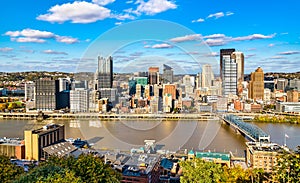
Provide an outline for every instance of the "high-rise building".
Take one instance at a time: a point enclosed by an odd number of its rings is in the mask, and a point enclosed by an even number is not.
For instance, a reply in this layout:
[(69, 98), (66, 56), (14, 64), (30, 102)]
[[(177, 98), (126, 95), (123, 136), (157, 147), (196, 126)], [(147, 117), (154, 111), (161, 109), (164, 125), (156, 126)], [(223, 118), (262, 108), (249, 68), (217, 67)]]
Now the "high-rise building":
[(57, 97), (59, 90), (59, 81), (57, 80), (37, 80), (35, 83), (36, 104), (36, 109), (38, 110), (47, 111), (51, 111), (56, 109), (57, 107)]
[(35, 100), (35, 83), (33, 82), (26, 82), (25, 85), (25, 99), (26, 101), (31, 100)]
[(212, 81), (214, 80), (214, 76), (211, 65), (209, 64), (204, 64), (202, 67), (202, 87), (206, 87), (210, 88), (212, 85)]
[(281, 91), (285, 92), (286, 88), (288, 84), (288, 80), (284, 78), (278, 78), (276, 81), (276, 89)]
[(128, 84), (129, 92), (130, 97), (131, 96), (135, 94), (136, 94), (136, 87), (137, 81), (132, 79), (133, 80), (129, 80)]
[(59, 81), (59, 92), (66, 90), (70, 90), (71, 82), (70, 78), (60, 78), (58, 79)]
[(263, 100), (264, 98), (264, 74), (262, 68), (259, 67), (255, 70), (256, 71), (251, 73), (251, 78), (249, 86), (249, 98), (256, 100)]
[(230, 55), (223, 55), (222, 58), (222, 69), (221, 73), (222, 83), (222, 94), (223, 96), (227, 96), (230, 94), (236, 95), (237, 93), (237, 64), (233, 58), (232, 60)]
[(46, 125), (39, 129), (35, 130), (30, 130), (24, 131), (25, 147), (25, 158), (29, 160), (40, 160), (45, 157), (45, 152), (44, 154), (43, 148), (54, 144), (63, 141), (65, 138), (64, 129), (64, 125), (51, 124), (47, 125)]
[(244, 54), (241, 52), (236, 51), (232, 53), (231, 58), (234, 59), (235, 59), (235, 61), (237, 64), (237, 81), (240, 82), (244, 81)]
[(148, 83), (148, 78), (146, 77), (134, 77), (134, 79), (136, 82), (136, 84), (139, 84), (143, 86), (144, 88)]
[(289, 85), (289, 86), (291, 89), (295, 89), (299, 91), (300, 93), (300, 79), (294, 78), (296, 79), (290, 80)]
[(78, 89), (76, 90), (71, 90), (70, 93), (70, 111), (73, 112), (88, 112), (89, 110), (89, 90), (85, 89)]
[(184, 86), (185, 90), (185, 94), (187, 95), (191, 95), (189, 96), (193, 95), (194, 91), (195, 82), (195, 78), (194, 76), (186, 75), (183, 77), (183, 81), (182, 82), (185, 87)]
[(175, 101), (176, 97), (176, 85), (174, 84), (164, 84), (163, 87), (163, 95), (167, 94), (171, 94), (173, 100), (174, 99)]
[(100, 88), (112, 88), (113, 80), (113, 60), (111, 56), (106, 59), (104, 57), (100, 57), (99, 55), (98, 60), (98, 65), (97, 82), (97, 87), (98, 91)]
[(163, 64), (163, 76), (162, 80), (163, 78), (163, 83), (173, 83), (173, 76), (174, 78), (173, 68), (167, 65)]
[(224, 61), (223, 56), (227, 55), (228, 56), (229, 54), (231, 60), (231, 56), (234, 51), (235, 53), (235, 49), (221, 49), (220, 52), (220, 76), (222, 80), (223, 78), (222, 79), (223, 64), (223, 59)]
[(149, 83), (150, 85), (159, 84), (159, 67), (149, 67), (148, 77), (149, 79)]
[(113, 105), (113, 106), (118, 103), (118, 100), (117, 89), (113, 88), (103, 88), (99, 90), (100, 94), (100, 98), (108, 98), (109, 100)]

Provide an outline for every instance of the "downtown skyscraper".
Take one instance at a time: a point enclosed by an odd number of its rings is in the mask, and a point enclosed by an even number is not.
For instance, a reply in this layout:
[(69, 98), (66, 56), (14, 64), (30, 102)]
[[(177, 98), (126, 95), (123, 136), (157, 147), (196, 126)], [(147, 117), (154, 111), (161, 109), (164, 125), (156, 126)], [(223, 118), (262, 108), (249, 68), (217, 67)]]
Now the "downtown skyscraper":
[(167, 65), (163, 64), (163, 78), (162, 78), (164, 83), (173, 83), (173, 79), (174, 75), (173, 68)]
[(110, 56), (107, 58), (102, 57), (98, 56), (98, 72), (95, 74), (97, 75), (96, 82), (97, 86), (96, 89), (98, 90), (102, 88), (112, 88), (113, 78), (113, 60), (111, 56)]
[(237, 64), (233, 58), (232, 60), (230, 55), (223, 55), (222, 58), (222, 68), (221, 72), (222, 84), (222, 94), (223, 96), (227, 96), (230, 94), (236, 95), (237, 93)]
[(214, 76), (211, 65), (209, 64), (204, 64), (202, 67), (202, 82), (201, 86), (204, 87), (208, 87), (209, 89), (212, 85), (212, 81), (214, 80)]

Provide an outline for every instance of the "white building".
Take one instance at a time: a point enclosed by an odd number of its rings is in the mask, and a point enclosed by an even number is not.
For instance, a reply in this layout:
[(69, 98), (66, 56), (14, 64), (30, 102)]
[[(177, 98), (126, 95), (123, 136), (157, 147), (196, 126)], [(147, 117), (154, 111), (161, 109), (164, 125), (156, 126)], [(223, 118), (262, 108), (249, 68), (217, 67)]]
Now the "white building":
[(70, 111), (75, 113), (78, 112), (88, 112), (89, 110), (89, 90), (85, 89), (79, 89), (75, 90), (71, 90), (70, 93)]
[(222, 94), (223, 96), (227, 96), (230, 94), (236, 95), (237, 93), (237, 64), (234, 59), (232, 59), (231, 60), (230, 55), (225, 55), (223, 56), (222, 69), (222, 90), (223, 88)]

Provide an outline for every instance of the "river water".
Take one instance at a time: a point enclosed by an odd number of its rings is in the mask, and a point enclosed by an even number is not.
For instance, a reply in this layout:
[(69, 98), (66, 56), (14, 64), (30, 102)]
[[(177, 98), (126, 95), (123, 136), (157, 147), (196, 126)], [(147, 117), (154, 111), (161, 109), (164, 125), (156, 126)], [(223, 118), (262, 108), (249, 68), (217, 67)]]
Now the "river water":
[[(222, 152), (227, 152), (231, 151), (234, 155), (243, 156), (246, 148), (245, 144), (246, 140), (244, 137), (236, 133), (232, 128), (227, 125), (222, 123), (218, 120), (196, 121), (181, 120), (177, 121), (173, 120), (169, 121), (163, 120), (119, 120), (111, 121), (96, 119), (77, 119), (73, 120), (46, 120), (39, 122), (32, 120), (0, 120), (0, 137), (15, 137), (24, 138), (24, 130), (39, 128), (48, 123), (57, 123), (65, 125), (66, 138), (80, 138), (85, 139), (94, 144), (95, 148), (106, 149), (113, 149), (128, 150), (132, 148), (138, 148), (144, 145), (144, 140), (149, 139), (155, 140), (158, 149), (174, 151), (180, 149), (189, 149)], [(285, 124), (261, 123), (253, 122), (257, 125), (271, 136), (271, 141), (281, 144), (284, 144), (285, 133), (290, 137), (285, 139), (288, 147), (295, 149), (300, 143), (300, 125)]]

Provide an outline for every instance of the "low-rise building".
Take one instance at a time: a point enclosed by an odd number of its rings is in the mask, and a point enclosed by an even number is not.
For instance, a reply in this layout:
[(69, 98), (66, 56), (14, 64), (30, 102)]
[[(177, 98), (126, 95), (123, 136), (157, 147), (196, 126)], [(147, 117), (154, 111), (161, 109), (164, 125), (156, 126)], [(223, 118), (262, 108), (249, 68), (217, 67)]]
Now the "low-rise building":
[(209, 161), (213, 162), (217, 164), (228, 165), (226, 166), (230, 167), (230, 154), (224, 153), (208, 152), (196, 152), (196, 158), (200, 158), (206, 161)]
[(10, 158), (20, 159), (24, 159), (25, 157), (25, 148), (24, 141), (19, 139), (1, 138), (0, 141), (0, 155), (4, 155)]
[(264, 171), (269, 173), (273, 171), (273, 166), (274, 168), (277, 164), (277, 156), (282, 153), (284, 151), (282, 147), (275, 143), (270, 143), (252, 142), (247, 142), (246, 144), (247, 148), (246, 153), (246, 162), (248, 166), (248, 167), (255, 168), (262, 168)]

